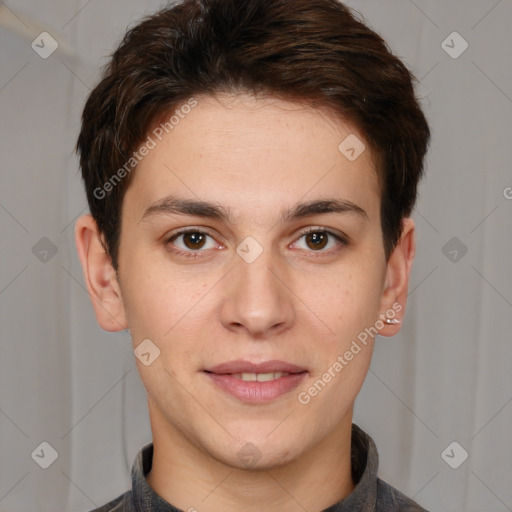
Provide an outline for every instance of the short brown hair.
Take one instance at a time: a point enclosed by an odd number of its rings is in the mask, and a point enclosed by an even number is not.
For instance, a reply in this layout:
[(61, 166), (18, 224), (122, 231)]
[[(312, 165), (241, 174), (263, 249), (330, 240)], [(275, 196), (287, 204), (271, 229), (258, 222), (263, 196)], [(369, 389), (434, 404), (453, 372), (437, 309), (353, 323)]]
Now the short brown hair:
[[(403, 217), (409, 216), (416, 200), (418, 182), (423, 172), (423, 163), (430, 139), (428, 124), (415, 96), (413, 85), (415, 78), (402, 62), (394, 56), (383, 39), (366, 25), (347, 7), (336, 0), (184, 0), (145, 19), (127, 32), (103, 73), (102, 80), (91, 93), (85, 105), (77, 147), (90, 210), (102, 235), (113, 265), (117, 270), (122, 201), (132, 176), (125, 164), (145, 138), (154, 121), (196, 95), (212, 95), (218, 92), (263, 94), (327, 109), (356, 126), (369, 144), (378, 173), (381, 190), (381, 219), (385, 253), (388, 258), (401, 234)], [(116, 183), (111, 180), (123, 167), (128, 172), (118, 173)]]

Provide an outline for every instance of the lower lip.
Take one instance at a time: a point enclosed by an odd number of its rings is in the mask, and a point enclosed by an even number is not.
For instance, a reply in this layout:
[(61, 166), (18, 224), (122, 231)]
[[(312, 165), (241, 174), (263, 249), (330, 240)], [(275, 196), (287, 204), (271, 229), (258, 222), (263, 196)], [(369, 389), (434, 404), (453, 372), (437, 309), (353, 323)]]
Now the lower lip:
[(270, 402), (278, 397), (295, 389), (307, 375), (307, 372), (298, 373), (287, 375), (271, 381), (258, 382), (256, 381), (246, 381), (233, 377), (228, 374), (217, 374), (204, 372), (214, 383), (218, 387), (244, 402), (254, 404), (258, 404)]

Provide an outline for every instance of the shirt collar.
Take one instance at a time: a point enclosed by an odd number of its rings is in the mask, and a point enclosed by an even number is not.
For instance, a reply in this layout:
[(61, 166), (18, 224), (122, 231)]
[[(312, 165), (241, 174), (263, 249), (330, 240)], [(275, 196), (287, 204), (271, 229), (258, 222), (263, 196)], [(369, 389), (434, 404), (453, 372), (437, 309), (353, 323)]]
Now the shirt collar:
[[(328, 508), (323, 512), (348, 512), (356, 510), (363, 512), (371, 512), (375, 510), (377, 498), (377, 481), (378, 455), (376, 447), (370, 436), (357, 426), (352, 424), (351, 455), (352, 477), (356, 485), (352, 493), (344, 499)], [(153, 453), (153, 443), (149, 443), (140, 450), (136, 457), (132, 467), (132, 495), (133, 503), (137, 512), (151, 510), (155, 512), (182, 512), (160, 497), (147, 483), (146, 476), (151, 469)]]

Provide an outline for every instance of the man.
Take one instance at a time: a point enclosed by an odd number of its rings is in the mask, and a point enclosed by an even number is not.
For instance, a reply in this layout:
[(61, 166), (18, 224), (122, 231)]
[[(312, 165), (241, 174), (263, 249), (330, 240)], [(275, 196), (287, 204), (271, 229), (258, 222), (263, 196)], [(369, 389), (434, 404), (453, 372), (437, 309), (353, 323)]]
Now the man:
[(98, 511), (368, 511), (425, 510), (377, 477), (378, 455), (372, 439), (352, 422), (354, 402), (368, 371), (375, 335), (392, 336), (398, 332), (405, 310), (409, 275), (415, 251), (414, 224), (410, 218), (429, 140), (429, 127), (415, 97), (410, 73), (379, 37), (336, 0), (187, 0), (144, 20), (127, 33), (86, 104), (77, 146), (91, 214), (78, 219), (75, 240), (98, 322), (105, 331), (130, 330), (138, 369), (147, 393), (153, 441), (139, 452), (132, 470), (133, 488)]

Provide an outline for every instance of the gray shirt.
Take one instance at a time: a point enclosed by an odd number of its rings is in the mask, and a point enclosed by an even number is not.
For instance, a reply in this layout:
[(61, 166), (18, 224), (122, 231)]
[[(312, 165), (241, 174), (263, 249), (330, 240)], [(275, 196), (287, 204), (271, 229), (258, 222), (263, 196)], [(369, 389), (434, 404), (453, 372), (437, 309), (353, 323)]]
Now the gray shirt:
[[(344, 499), (324, 510), (323, 512), (427, 512), (426, 510), (394, 488), (377, 477), (378, 461), (378, 455), (376, 447), (372, 439), (354, 423), (352, 427), (351, 452), (352, 476), (355, 486), (353, 492)], [(183, 512), (160, 497), (147, 483), (146, 476), (152, 467), (153, 444), (151, 443), (143, 447), (136, 457), (132, 467), (132, 489), (105, 505), (90, 512)]]

